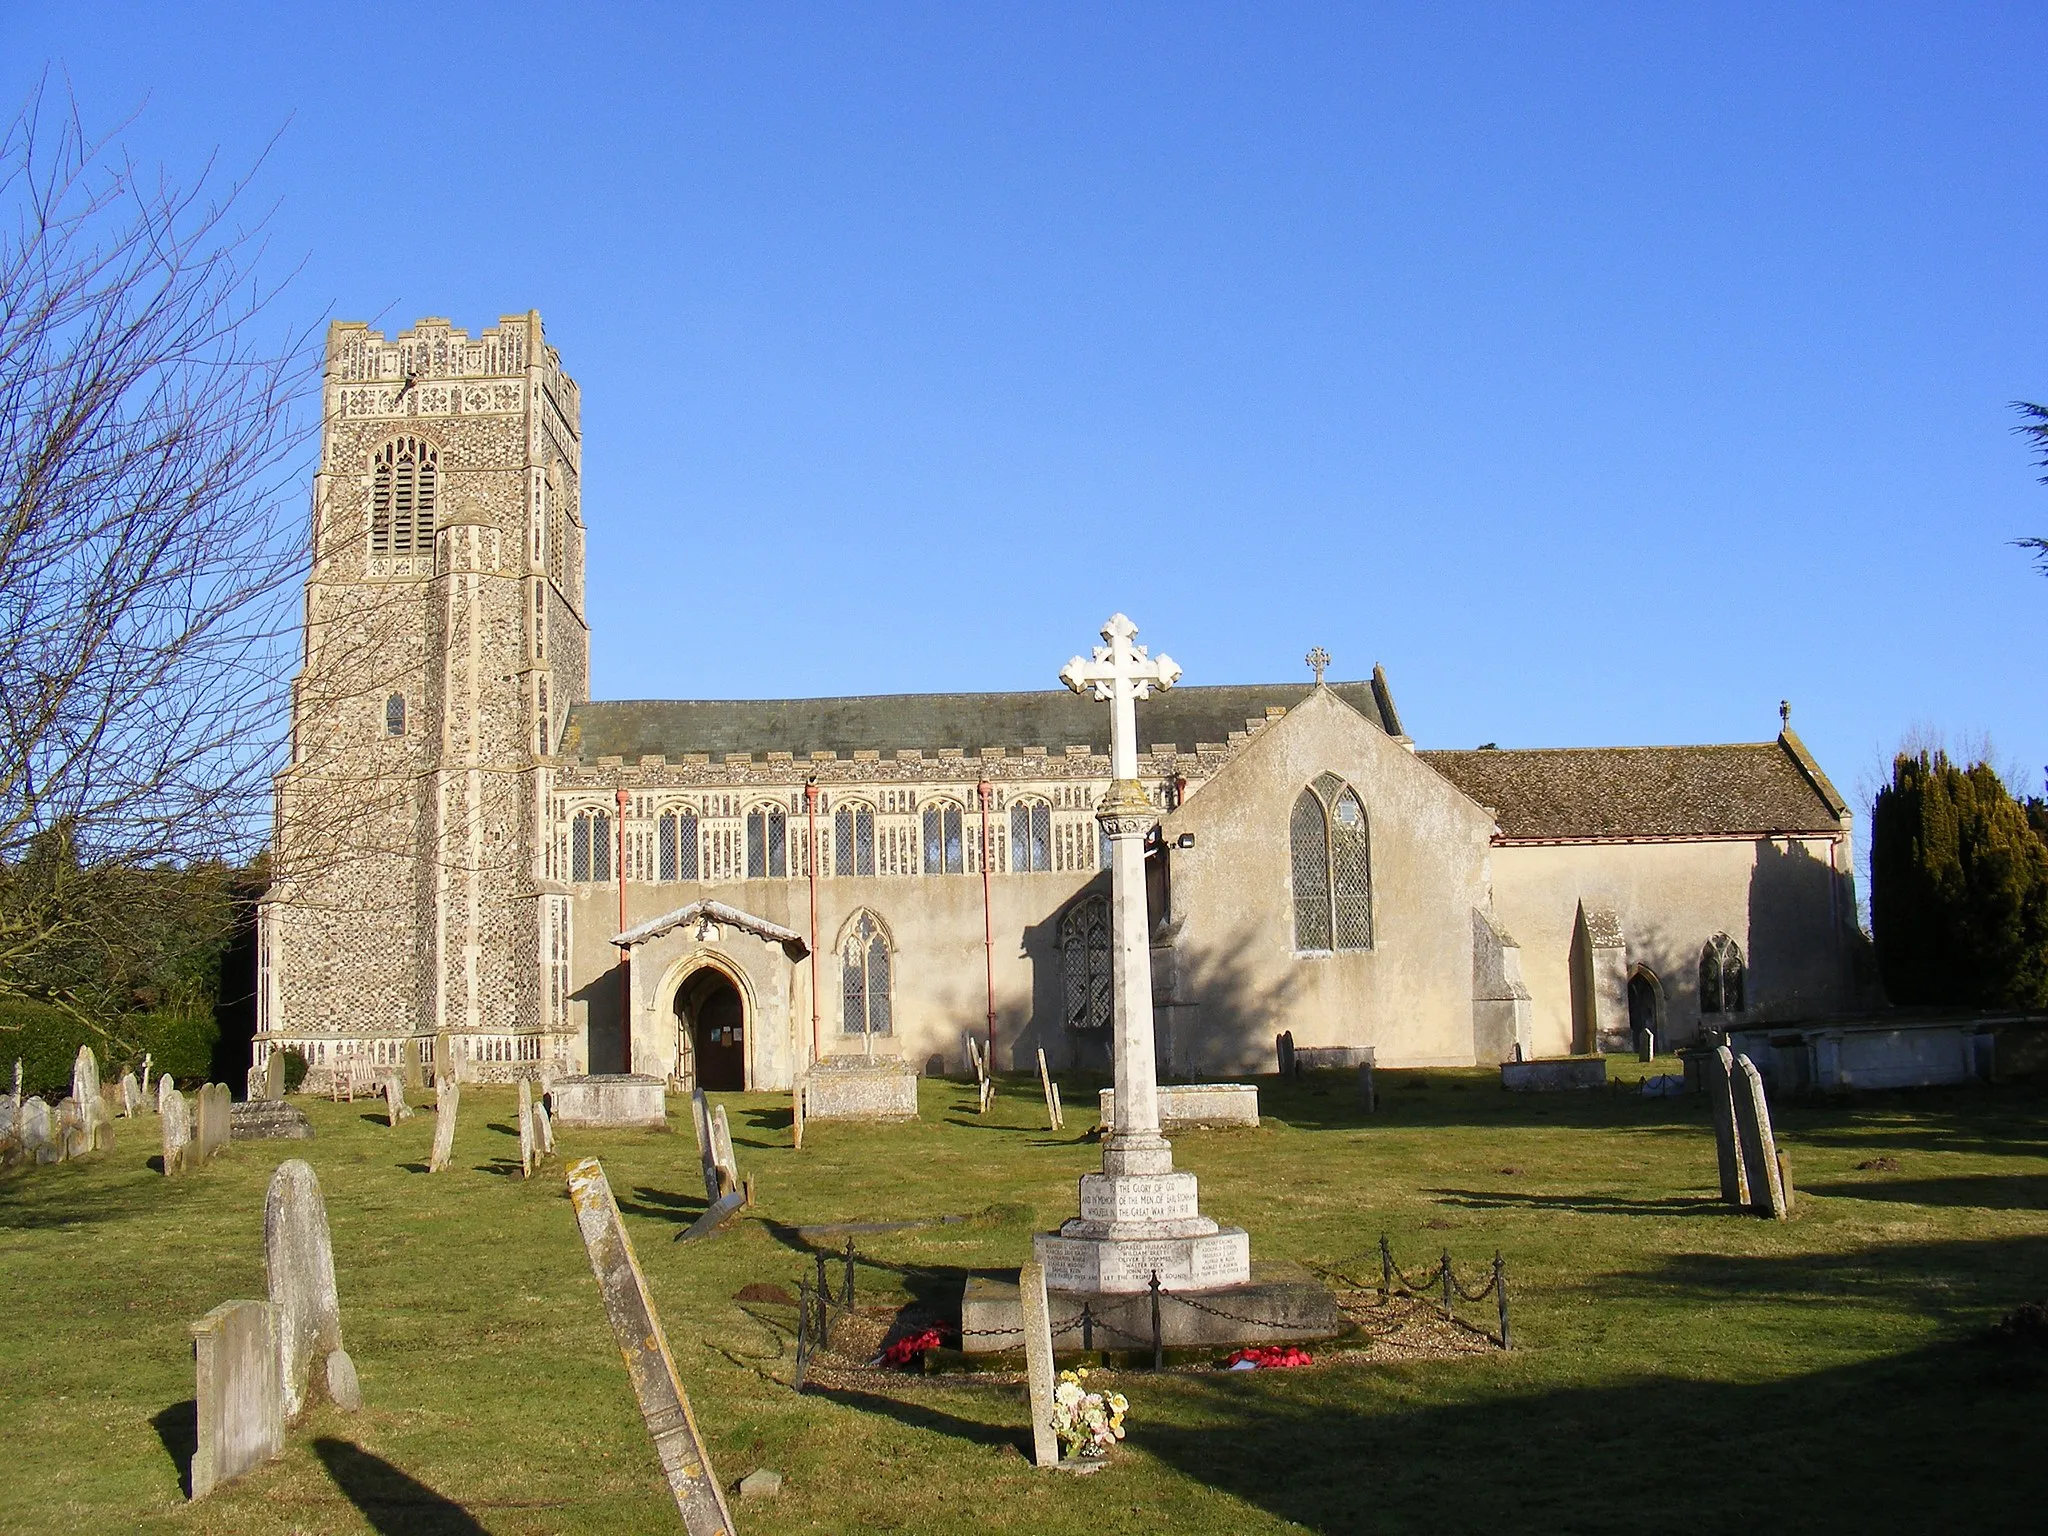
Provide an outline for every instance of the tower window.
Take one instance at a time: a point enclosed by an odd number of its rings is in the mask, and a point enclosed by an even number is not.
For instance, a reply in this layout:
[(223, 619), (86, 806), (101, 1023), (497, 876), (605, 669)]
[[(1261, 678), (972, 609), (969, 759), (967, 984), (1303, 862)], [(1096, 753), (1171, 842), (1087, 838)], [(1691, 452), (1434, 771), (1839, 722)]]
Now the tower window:
[(376, 457), (374, 468), (371, 529), (371, 553), (379, 555), (407, 555), (432, 552), (436, 521), (437, 457), (433, 447), (413, 437), (400, 437), (385, 445)]
[(388, 736), (395, 737), (404, 736), (406, 729), (406, 702), (403, 693), (393, 693), (387, 699), (385, 705), (385, 726)]

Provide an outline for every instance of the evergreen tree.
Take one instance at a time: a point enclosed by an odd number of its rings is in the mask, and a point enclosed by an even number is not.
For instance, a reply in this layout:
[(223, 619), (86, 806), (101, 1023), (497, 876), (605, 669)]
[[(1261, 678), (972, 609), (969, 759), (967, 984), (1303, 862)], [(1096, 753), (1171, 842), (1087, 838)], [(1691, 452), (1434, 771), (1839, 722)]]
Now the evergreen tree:
[(2015, 800), (1995, 771), (1982, 762), (1961, 770), (1940, 752), (1897, 756), (1892, 781), (1876, 798), (1872, 828), (1872, 920), (1880, 971), (1894, 1003), (2037, 1007), (2048, 1005), (2048, 844), (2035, 829), (2030, 809)]

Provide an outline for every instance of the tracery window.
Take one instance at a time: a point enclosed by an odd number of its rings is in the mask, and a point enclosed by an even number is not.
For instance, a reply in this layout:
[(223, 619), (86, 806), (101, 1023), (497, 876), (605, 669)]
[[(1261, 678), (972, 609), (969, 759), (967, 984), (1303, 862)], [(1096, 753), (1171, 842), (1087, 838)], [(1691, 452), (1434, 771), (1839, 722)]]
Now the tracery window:
[(788, 846), (786, 813), (780, 806), (757, 806), (748, 812), (746, 823), (746, 879), (785, 877), (788, 872), (787, 862)]
[(842, 1033), (885, 1035), (892, 1033), (891, 996), (891, 958), (887, 935), (872, 913), (862, 910), (848, 926), (840, 948), (842, 972)]
[(400, 437), (383, 446), (374, 460), (371, 532), (371, 553), (403, 555), (432, 552), (434, 538), (437, 485), (437, 456), (433, 447), (413, 437)]
[(833, 831), (834, 874), (844, 876), (872, 876), (875, 872), (875, 814), (873, 808), (864, 804), (843, 804), (834, 812)]
[(1740, 1013), (1746, 1008), (1746, 968), (1740, 946), (1724, 933), (1715, 935), (1703, 948), (1699, 969), (1700, 1006), (1702, 1014)]
[(1010, 871), (1015, 872), (1044, 872), (1052, 869), (1051, 807), (1044, 801), (1019, 800), (1011, 805), (1011, 834)]
[(658, 819), (657, 840), (657, 879), (662, 882), (693, 881), (699, 879), (698, 818), (694, 811), (685, 806), (664, 810)]
[(601, 809), (578, 810), (571, 822), (571, 881), (584, 883), (608, 883), (612, 877), (612, 819), (610, 813)]
[(922, 819), (924, 852), (923, 867), (926, 874), (956, 874), (965, 872), (965, 851), (962, 808), (957, 802), (935, 801), (924, 807)]
[(1355, 950), (1372, 948), (1372, 902), (1368, 820), (1356, 792), (1334, 774), (1325, 773), (1298, 796), (1290, 815), (1290, 845), (1296, 950), (1301, 951)]
[(1104, 1028), (1113, 1020), (1112, 951), (1108, 900), (1098, 894), (1074, 903), (1061, 920), (1060, 941), (1065, 1004), (1064, 1017), (1068, 1029), (1087, 1030)]
[(406, 702), (403, 693), (393, 693), (387, 699), (385, 705), (385, 726), (388, 736), (399, 737), (405, 735), (406, 725)]

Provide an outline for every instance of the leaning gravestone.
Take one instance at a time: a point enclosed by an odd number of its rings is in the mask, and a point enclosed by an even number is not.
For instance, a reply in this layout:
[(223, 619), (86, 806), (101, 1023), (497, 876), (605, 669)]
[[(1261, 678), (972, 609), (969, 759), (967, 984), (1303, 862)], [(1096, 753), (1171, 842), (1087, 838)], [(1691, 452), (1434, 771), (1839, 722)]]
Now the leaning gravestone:
[(134, 1118), (142, 1113), (143, 1103), (142, 1090), (134, 1072), (130, 1071), (123, 1073), (120, 1084), (123, 1117)]
[(453, 1077), (443, 1077), (437, 1080), (436, 1129), (429, 1165), (429, 1172), (443, 1171), (450, 1165), (459, 1104), (459, 1085)]
[(720, 1176), (720, 1195), (729, 1194), (740, 1188), (742, 1182), (736, 1163), (725, 1108), (721, 1105), (714, 1108), (712, 1115), (712, 1146), (714, 1161)]
[(1791, 1214), (1780, 1177), (1768, 1105), (1759, 1071), (1746, 1055), (1735, 1055), (1734, 1109), (1743, 1164), (1749, 1187), (1750, 1208), (1758, 1214), (1784, 1220)]
[(532, 1118), (533, 1105), (530, 1081), (522, 1076), (518, 1084), (517, 1117), (522, 1177), (531, 1178), (537, 1163), (537, 1157)]
[(405, 1098), (403, 1083), (396, 1071), (385, 1075), (384, 1084), (388, 1125), (395, 1128), (401, 1121), (412, 1117), (413, 1111)]
[(60, 1160), (53, 1142), (50, 1112), (47, 1103), (39, 1096), (31, 1096), (22, 1103), (17, 1134), (24, 1155), (38, 1163), (52, 1163)]
[(330, 1237), (322, 1193), (311, 1166), (295, 1158), (279, 1166), (270, 1182), (265, 1209), (265, 1260), (269, 1298), (277, 1313), (280, 1395), (285, 1419), (295, 1419), (309, 1402), (315, 1367), (322, 1372), (329, 1397), (343, 1410), (353, 1411), (361, 1406), (354, 1367), (343, 1347)]
[(654, 1446), (689, 1536), (730, 1536), (733, 1527), (720, 1484), (712, 1468), (641, 1271), (601, 1165), (595, 1158), (575, 1162), (568, 1174), (569, 1192), (604, 1305)]
[(196, 1362), (197, 1445), (191, 1467), (191, 1498), (201, 1499), (219, 1485), (282, 1454), (284, 1443), (275, 1306), (261, 1301), (227, 1301), (191, 1326)]
[(1735, 1086), (1737, 1076), (1733, 1054), (1726, 1045), (1716, 1048), (1703, 1059), (1704, 1081), (1714, 1120), (1721, 1197), (1726, 1203), (1740, 1207), (1749, 1204), (1749, 1191), (1741, 1140), (1737, 1133)]
[(72, 1097), (82, 1105), (89, 1101), (96, 1101), (100, 1098), (101, 1078), (97, 1059), (89, 1045), (81, 1045), (74, 1062)]
[(1062, 1128), (1062, 1119), (1054, 1085), (1051, 1079), (1044, 1050), (1040, 1047), (1036, 1053), (1045, 1105), (1049, 1121), (1049, 1129), (1058, 1130)]
[(1044, 1265), (1034, 1261), (1022, 1266), (1019, 1284), (1027, 1362), (1034, 1465), (1041, 1468), (1058, 1466), (1059, 1458), (1058, 1439), (1053, 1420), (1054, 1411), (1055, 1373)]
[(159, 1115), (162, 1143), (164, 1172), (167, 1177), (184, 1173), (193, 1157), (190, 1147), (192, 1130), (185, 1098), (174, 1090), (159, 1095)]
[(721, 1187), (720, 1173), (713, 1137), (710, 1109), (700, 1085), (692, 1089), (692, 1116), (700, 1157), (700, 1171), (705, 1187), (707, 1201), (715, 1203), (726, 1191)]
[(539, 1156), (543, 1160), (554, 1155), (555, 1147), (551, 1118), (544, 1102), (536, 1102), (533, 1108), (533, 1128)]

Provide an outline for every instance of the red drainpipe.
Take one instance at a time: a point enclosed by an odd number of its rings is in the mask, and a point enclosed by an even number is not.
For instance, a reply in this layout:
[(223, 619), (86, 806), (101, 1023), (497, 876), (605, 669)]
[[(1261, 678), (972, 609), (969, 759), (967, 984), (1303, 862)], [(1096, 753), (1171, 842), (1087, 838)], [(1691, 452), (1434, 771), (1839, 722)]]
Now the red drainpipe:
[[(621, 785), (616, 791), (616, 871), (618, 895), (618, 932), (625, 933), (627, 925), (625, 827), (628, 799), (627, 790)], [(630, 979), (631, 951), (622, 947), (620, 951), (621, 1003), (624, 1022), (623, 1037), (624, 1068), (629, 1073), (633, 1070), (631, 1028), (633, 1022)]]
[(984, 778), (978, 785), (982, 825), (981, 854), (984, 902), (985, 956), (987, 992), (987, 1051), (989, 1070), (993, 1073), (997, 1031), (995, 991), (993, 971), (993, 939), (991, 889), (991, 870), (994, 852), (990, 834), (990, 805), (992, 794), (992, 784)]
[(818, 892), (817, 785), (814, 779), (805, 784), (805, 800), (808, 823), (808, 847), (812, 1060), (817, 1061), (820, 1051), (820, 1010), (818, 944)]

